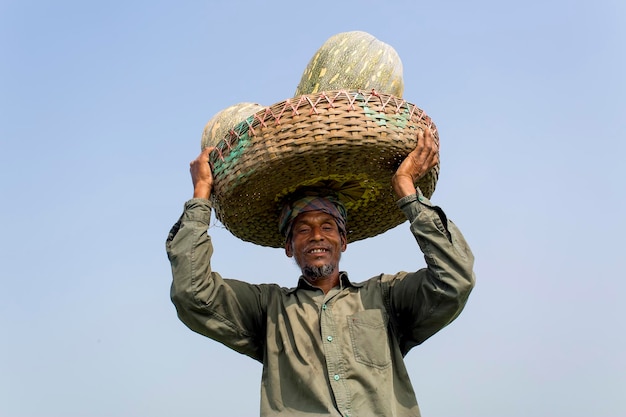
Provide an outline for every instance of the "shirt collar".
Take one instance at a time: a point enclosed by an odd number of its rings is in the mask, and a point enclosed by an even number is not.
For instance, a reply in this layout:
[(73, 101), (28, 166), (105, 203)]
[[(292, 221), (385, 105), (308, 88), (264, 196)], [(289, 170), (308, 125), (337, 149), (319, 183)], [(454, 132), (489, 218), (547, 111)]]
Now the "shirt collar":
[[(340, 282), (341, 288), (353, 287), (358, 288), (362, 287), (365, 283), (354, 283), (349, 280), (347, 272), (341, 270), (340, 275)], [(297, 286), (288, 290), (289, 295), (299, 289), (307, 289), (312, 290), (317, 288), (308, 283), (304, 277), (300, 275)]]

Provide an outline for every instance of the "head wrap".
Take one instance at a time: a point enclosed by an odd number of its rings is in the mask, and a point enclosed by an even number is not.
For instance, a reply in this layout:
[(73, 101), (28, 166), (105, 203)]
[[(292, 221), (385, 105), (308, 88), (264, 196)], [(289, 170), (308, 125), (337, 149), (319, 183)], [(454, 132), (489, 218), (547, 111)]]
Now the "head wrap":
[(328, 195), (324, 196), (312, 195), (307, 195), (288, 203), (284, 204), (279, 220), (279, 230), (284, 237), (289, 237), (293, 221), (299, 214), (312, 211), (321, 211), (333, 216), (337, 224), (339, 231), (345, 236), (347, 232), (346, 226), (347, 212), (344, 206), (339, 199), (334, 196)]

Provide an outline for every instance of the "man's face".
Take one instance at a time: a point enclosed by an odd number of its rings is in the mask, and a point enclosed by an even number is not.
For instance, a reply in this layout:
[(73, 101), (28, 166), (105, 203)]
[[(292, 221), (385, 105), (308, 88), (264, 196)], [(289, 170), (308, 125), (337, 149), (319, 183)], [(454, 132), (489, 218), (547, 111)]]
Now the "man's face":
[(294, 257), (304, 276), (310, 280), (314, 280), (338, 271), (341, 254), (346, 248), (346, 238), (340, 233), (334, 217), (321, 211), (312, 211), (300, 214), (293, 222), (291, 240), (286, 246), (286, 254), (290, 257)]

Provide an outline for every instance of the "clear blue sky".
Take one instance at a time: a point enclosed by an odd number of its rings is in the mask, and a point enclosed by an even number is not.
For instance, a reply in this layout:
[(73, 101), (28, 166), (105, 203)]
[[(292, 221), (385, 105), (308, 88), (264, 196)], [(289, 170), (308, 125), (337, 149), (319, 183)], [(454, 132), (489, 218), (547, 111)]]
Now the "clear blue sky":
[[(408, 367), (425, 417), (613, 417), (626, 415), (626, 336), (624, 332), (626, 173), (626, 8), (624, 1), (389, 1), (246, 2), (228, 1), (107, 1), (0, 1), (0, 212), (4, 237), (0, 241), (0, 417), (173, 416), (249, 416), (258, 414), (260, 365), (186, 329), (178, 320), (169, 298), (170, 271), (164, 248), (165, 237), (192, 191), (187, 164), (199, 153), (202, 128), (215, 112), (243, 100), (271, 105), (291, 96), (310, 57), (330, 35), (349, 30), (365, 30), (396, 48), (404, 64), (405, 98), (424, 109), (438, 125), (442, 144), (441, 176), (433, 199), (460, 226), (476, 255), (477, 286), (463, 314), (453, 324), (407, 355)], [(281, 251), (241, 242), (217, 225), (211, 229), (216, 247), (214, 268), (227, 277), (292, 286), (299, 270)], [(357, 281), (380, 273), (419, 269), (425, 265), (406, 223), (382, 235), (350, 245), (340, 265)]]

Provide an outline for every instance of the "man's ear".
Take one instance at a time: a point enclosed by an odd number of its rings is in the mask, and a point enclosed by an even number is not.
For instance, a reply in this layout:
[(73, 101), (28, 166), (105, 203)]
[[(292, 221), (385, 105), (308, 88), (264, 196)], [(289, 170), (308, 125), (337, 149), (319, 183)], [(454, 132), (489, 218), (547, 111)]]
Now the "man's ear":
[(292, 242), (290, 238), (287, 238), (286, 242), (285, 243), (285, 253), (287, 257), (293, 257), (293, 253)]
[(341, 251), (344, 252), (347, 250), (347, 239), (346, 235), (342, 233), (341, 236)]

